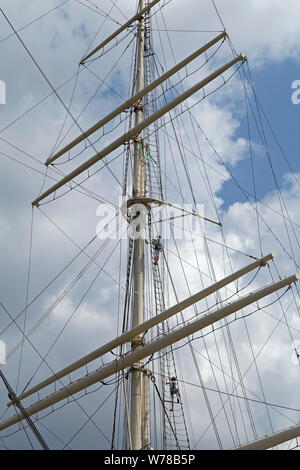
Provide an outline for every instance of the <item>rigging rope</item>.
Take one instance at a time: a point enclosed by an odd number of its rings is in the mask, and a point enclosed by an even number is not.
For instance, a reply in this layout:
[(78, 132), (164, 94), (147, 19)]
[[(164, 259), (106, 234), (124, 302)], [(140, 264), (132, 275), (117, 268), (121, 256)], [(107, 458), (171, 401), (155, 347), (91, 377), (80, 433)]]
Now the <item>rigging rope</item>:
[[(73, 318), (78, 309), (97, 280), (99, 276), (102, 272), (103, 268), (101, 267), (92, 281), (87, 288), (82, 296), (71, 314), (57, 336), (55, 338), (47, 352), (43, 357), (43, 359), (26, 385), (22, 392), (24, 393), (43, 364), (45, 360), (48, 356), (68, 325)], [(110, 259), (113, 253), (119, 245), (120, 239), (116, 245), (110, 253), (103, 265), (104, 267)]]
[[(7, 358), (8, 360), (17, 350), (29, 337), (40, 325), (50, 314), (70, 291), (78, 281), (82, 278), (83, 274), (87, 271), (94, 261), (104, 249), (110, 243), (111, 239), (109, 236), (101, 245), (97, 250), (95, 254), (90, 258), (88, 262), (75, 277), (64, 290), (44, 314), (35, 324), (26, 335), (24, 333), (22, 340), (8, 353)], [(16, 318), (20, 317), (20, 313), (12, 322), (15, 323)], [(11, 323), (2, 331), (5, 331), (12, 323)]]
[[(33, 24), (44, 18), (50, 14), (70, 1), (71, 0), (64, 0), (64, 1), (55, 7), (38, 17), (33, 20), (15, 31), (18, 33), (22, 31)], [(0, 40), (0, 44), (4, 42), (15, 35), (15, 33), (13, 32)]]
[[(30, 235), (28, 262), (27, 280), (25, 305), (28, 305), (29, 295), (29, 290), (31, 271), (32, 257), (32, 253), (33, 231), (33, 208), (32, 206), (31, 213)], [(22, 361), (23, 357), (23, 343), (22, 343), (19, 362), (18, 372), (16, 386), (15, 391), (16, 389), (16, 395), (18, 392), (18, 388), (21, 370)], [(24, 313), (23, 331), (24, 336), (26, 331), (27, 310), (27, 308)]]
[[(7, 380), (2, 371), (0, 369), (0, 376), (7, 390), (9, 398), (13, 401), (13, 405), (17, 415), (18, 413), (17, 409), (20, 411), (21, 415), (25, 418), (28, 423), (29, 426), (41, 445), (44, 450), (49, 450), (49, 448), (44, 439), (34, 424), (31, 418), (28, 414), (20, 401), (17, 397)], [(25, 433), (28, 438), (32, 448), (33, 448), (29, 437), (26, 431), (24, 427), (24, 429)], [(21, 421), (22, 426), (23, 426), (23, 422)]]

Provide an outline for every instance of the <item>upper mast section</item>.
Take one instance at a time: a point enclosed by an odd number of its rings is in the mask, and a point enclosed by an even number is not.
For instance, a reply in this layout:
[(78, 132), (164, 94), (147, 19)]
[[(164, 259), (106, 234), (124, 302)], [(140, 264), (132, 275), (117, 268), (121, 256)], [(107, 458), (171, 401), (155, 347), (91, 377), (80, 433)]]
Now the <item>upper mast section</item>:
[(85, 61), (86, 61), (110, 42), (117, 36), (131, 25), (134, 21), (138, 20), (147, 12), (159, 2), (161, 0), (153, 0), (150, 4), (146, 6), (130, 19), (116, 31), (113, 33), (104, 41), (99, 45), (92, 51), (81, 60), (80, 64), (83, 65)]

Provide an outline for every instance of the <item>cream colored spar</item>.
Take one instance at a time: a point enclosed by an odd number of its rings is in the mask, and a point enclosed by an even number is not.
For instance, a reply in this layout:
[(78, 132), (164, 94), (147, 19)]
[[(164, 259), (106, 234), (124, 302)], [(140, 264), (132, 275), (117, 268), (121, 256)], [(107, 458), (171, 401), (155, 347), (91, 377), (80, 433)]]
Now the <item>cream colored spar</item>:
[[(39, 391), (45, 387), (66, 376), (72, 372), (89, 363), (107, 353), (122, 345), (155, 326), (187, 308), (230, 284), (248, 273), (261, 266), (263, 267), (267, 266), (267, 263), (275, 257), (274, 253), (270, 253), (264, 257), (250, 264), (212, 285), (171, 307), (159, 315), (151, 318), (137, 327), (125, 333), (113, 340), (66, 367), (25, 392), (18, 397), (19, 401)], [(10, 406), (11, 402), (7, 404)]]
[[(219, 226), (222, 226), (222, 223), (213, 220), (203, 216), (195, 212), (186, 209), (171, 203), (157, 199), (158, 198), (142, 197), (141, 197), (136, 198), (130, 199), (125, 202), (121, 207), (121, 212), (123, 216), (127, 219), (127, 209), (129, 209), (132, 205), (137, 204), (142, 204), (146, 205), (152, 203), (153, 203), (159, 206), (163, 206), (163, 205), (175, 208), (176, 209), (186, 213), (188, 215), (192, 215)], [(167, 220), (171, 220), (169, 219), (164, 219)]]
[(267, 436), (258, 439), (233, 449), (231, 450), (266, 450), (279, 445), (285, 442), (289, 441), (298, 437), (300, 437), (300, 425), (296, 425), (287, 429), (279, 431)]

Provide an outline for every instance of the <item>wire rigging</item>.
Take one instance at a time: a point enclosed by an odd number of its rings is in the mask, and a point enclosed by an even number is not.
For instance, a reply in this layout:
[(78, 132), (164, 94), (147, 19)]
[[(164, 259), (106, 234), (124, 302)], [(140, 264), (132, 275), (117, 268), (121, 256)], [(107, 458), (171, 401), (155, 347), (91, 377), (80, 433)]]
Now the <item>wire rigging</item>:
[[(174, 60), (176, 63), (175, 56), (173, 50), (172, 45), (169, 39), (170, 44), (170, 48), (171, 48)], [(253, 427), (254, 430), (254, 426), (253, 419), (250, 417)], [(190, 180), (188, 176), (188, 179), (190, 187), (191, 187)], [(184, 168), (186, 168), (185, 162), (184, 164)], [(211, 269), (213, 269), (212, 265), (211, 264)], [(194, 199), (194, 204), (195, 202), (195, 197)], [(186, 104), (187, 110), (188, 108)], [(178, 146), (178, 142), (177, 140), (177, 144)], [(238, 364), (237, 362), (237, 366), (238, 368)], [(188, 113), (191, 114), (191, 112)], [(225, 84), (225, 79), (224, 82)], [(209, 256), (209, 251), (208, 254)], [(250, 409), (249, 412), (250, 414)], [(232, 346), (233, 348), (233, 345)]]
[[(37, 18), (36, 18), (30, 22), (15, 31), (18, 33), (22, 31), (35, 23), (39, 21), (66, 4), (67, 3), (71, 1), (69, 0), (64, 0), (64, 1), (55, 7), (43, 14)], [(13, 32), (0, 40), (0, 44), (4, 42), (15, 35), (15, 33)]]
[[(160, 125), (154, 125), (149, 131), (143, 143), (148, 144), (143, 149), (150, 149), (148, 156), (149, 169), (145, 184), (154, 195), (156, 190), (163, 198), (161, 174), (165, 179), (165, 195), (167, 191), (167, 183), (180, 195), (182, 202), (186, 202), (185, 188), (187, 183), (194, 207), (196, 204), (196, 194), (193, 182), (193, 175), (189, 167), (186, 152), (190, 152), (197, 163), (197, 167), (210, 198), (211, 205), (215, 211), (219, 221), (222, 213), (218, 205), (207, 170), (211, 166), (204, 161), (203, 154), (197, 135), (197, 130), (201, 131), (205, 141), (209, 144), (229, 174), (232, 181), (240, 190), (256, 214), (257, 234), (261, 256), (263, 252), (263, 241), (261, 225), (265, 225), (287, 255), (298, 267), (290, 231), (291, 229), (299, 248), (300, 246), (295, 229), (296, 224), (291, 219), (275, 173), (263, 124), (262, 115), (266, 117), (254, 89), (249, 69), (247, 76), (244, 65), (236, 68), (233, 74), (227, 79), (223, 78), (222, 84), (213, 91), (207, 94), (203, 91), (203, 97), (191, 106), (186, 103), (182, 104), (176, 114), (169, 113), (169, 121), (163, 118)], [(293, 290), (289, 288), (281, 295), (277, 294), (277, 299), (261, 308), (258, 304), (256, 310), (246, 313), (242, 311), (240, 316), (236, 316), (231, 320), (222, 322), (208, 332), (197, 337), (187, 338), (186, 342), (176, 347), (172, 347), (160, 352), (157, 358), (151, 356), (144, 366), (151, 362), (160, 361), (160, 370), (167, 371), (169, 375), (178, 362), (181, 371), (178, 350), (189, 344), (192, 357), (195, 358), (194, 342), (201, 339), (204, 345), (216, 388), (207, 387), (204, 383), (199, 366), (197, 371), (199, 379), (198, 385), (178, 379), (182, 384), (191, 385), (202, 388), (210, 418), (210, 423), (196, 444), (195, 448), (211, 426), (213, 426), (219, 447), (222, 448), (222, 441), (217, 422), (218, 415), (223, 412), (226, 420), (229, 432), (234, 443), (240, 442), (238, 426), (241, 422), (247, 439), (249, 424), (255, 438), (257, 438), (256, 424), (249, 403), (256, 403), (265, 405), (270, 425), (273, 430), (269, 412), (269, 407), (299, 412), (300, 410), (271, 403), (266, 399), (261, 377), (257, 364), (257, 359), (278, 326), (282, 324), (286, 326), (291, 341), (294, 347), (295, 342), (290, 325), (286, 315), (292, 303), (297, 306)], [(108, 274), (103, 269), (120, 243), (119, 241), (101, 266), (97, 262), (97, 257), (108, 244), (107, 238), (93, 256), (89, 256), (86, 251), (87, 247), (94, 241), (95, 237), (82, 249), (54, 222), (39, 207), (39, 210), (80, 250), (75, 256), (47, 285), (33, 300), (29, 303), (29, 288), (32, 246), (33, 218), (32, 218), (25, 308), (14, 319), (10, 316), (11, 322), (1, 333), (5, 331), (10, 325), (15, 324), (22, 333), (22, 341), (14, 348), (14, 352), (21, 346), (21, 354), (17, 382), (18, 387), (20, 375), (24, 343), (27, 339), (42, 360), (27, 384), (24, 390), (29, 386), (42, 364), (48, 365), (46, 359), (75, 313), (102, 271)], [(229, 82), (238, 73), (242, 79), (245, 96), (245, 107), (252, 178), (253, 195), (248, 194), (240, 185), (204, 132), (193, 115), (192, 109), (202, 101)], [(27, 337), (41, 324), (40, 320), (30, 331), (26, 333), (26, 316), (28, 307), (51, 285), (81, 254), (88, 256), (88, 262), (76, 277), (63, 292), (64, 297), (92, 264), (98, 266), (99, 270), (73, 311), (71, 315), (51, 345), (46, 355), (41, 355)], [(192, 250), (195, 261), (194, 265), (186, 260), (180, 255), (173, 231), (175, 225), (171, 223), (171, 231), (177, 254), (171, 251), (169, 246), (164, 247), (164, 262), (160, 271), (150, 264), (153, 260), (151, 252), (148, 259), (150, 265), (146, 274), (149, 285), (153, 276), (152, 285), (147, 292), (147, 309), (150, 313), (154, 305), (157, 313), (165, 309), (165, 298), (169, 294), (161, 291), (165, 290), (166, 278), (171, 282), (175, 297), (177, 296), (167, 257), (168, 253), (174, 255), (180, 262), (181, 271), (188, 289), (189, 284), (183, 263), (188, 264), (196, 270), (200, 277), (200, 281), (204, 286), (203, 275), (216, 282), (216, 275), (211, 253), (207, 241), (219, 246), (223, 256), (224, 274), (226, 267), (226, 256), (232, 273), (232, 265), (229, 254), (229, 250), (251, 258), (258, 259), (253, 256), (228, 246), (223, 229), (221, 228), (219, 241), (209, 239), (204, 235), (204, 252), (208, 273), (206, 275), (200, 267), (202, 262), (193, 239), (192, 244)], [(260, 211), (255, 178), (254, 155), (251, 141), (250, 110), (263, 143), (272, 174), (280, 208), (280, 212), (273, 209), (283, 220), (286, 231), (289, 251), (283, 243), (266, 222)], [(124, 422), (127, 427), (129, 443), (131, 447), (131, 439), (130, 422), (128, 412), (127, 391), (123, 373), (117, 373), (115, 381), (116, 386), (91, 415), (84, 411), (87, 418), (80, 427), (70, 438), (67, 443), (62, 442), (65, 449), (77, 437), (87, 424), (91, 421), (114, 450), (116, 436), (118, 403), (120, 398), (119, 387), (123, 384), (124, 392)], [(91, 74), (101, 81), (101, 84), (77, 117), (75, 118), (70, 111), (75, 94), (80, 71), (73, 75), (75, 79), (69, 103), (66, 105), (50, 82), (18, 34), (18, 33), (39, 19), (37, 19), (18, 30), (14, 29), (2, 10), (0, 10), (10, 25), (14, 32), (2, 41), (16, 35), (51, 88), (52, 93), (56, 95), (66, 111), (56, 142), (52, 150), (52, 154), (75, 125), (81, 130), (78, 120), (105, 81), (99, 78), (89, 67), (83, 66)], [(263, 311), (277, 302), (280, 306), (282, 315), (279, 319), (271, 315), (276, 321), (276, 326), (259, 351), (255, 354), (250, 334), (246, 320), (259, 310)], [(119, 262), (120, 268), (118, 281), (109, 275), (110, 279), (118, 284), (118, 320), (121, 301), (121, 288), (125, 293), (122, 332), (128, 330), (129, 320), (129, 312), (132, 301), (133, 285), (132, 280), (133, 266), (132, 257), (133, 244), (129, 240), (126, 279), (125, 289), (121, 284), (121, 245)], [(189, 446), (189, 440), (186, 430), (182, 431), (180, 420), (181, 416), (185, 425), (184, 413), (170, 416), (166, 409), (164, 390), (157, 387), (154, 376), (151, 377), (154, 387), (154, 397), (156, 392), (162, 408), (163, 418), (168, 425), (177, 448), (181, 449), (181, 437), (186, 438)], [(242, 319), (252, 357), (252, 361), (246, 372), (242, 373), (230, 326)], [(113, 427), (111, 440), (105, 435), (92, 419), (98, 411), (115, 393)], [(179, 81), (175, 84), (170, 81), (163, 87), (161, 95), (153, 94), (147, 103), (149, 109), (158, 105), (161, 99), (167, 101), (169, 97), (178, 94), (178, 87), (183, 88), (184, 79), (198, 72), (201, 67), (190, 73), (186, 72), (185, 78), (179, 77)], [(109, 167), (109, 171), (122, 189), (124, 198), (126, 197), (130, 168), (132, 173), (132, 157), (129, 143), (120, 153), (99, 169), (106, 167), (121, 155), (123, 156), (124, 179), (121, 183)], [(164, 133), (165, 143), (165, 151), (168, 143), (177, 182), (172, 181), (166, 168), (162, 171), (159, 152), (154, 148), (158, 146), (158, 133), (159, 129)], [(223, 303), (240, 294), (243, 289), (247, 289), (255, 280), (260, 270), (259, 268), (249, 283), (241, 287), (236, 281), (236, 289), (229, 297), (225, 298), (218, 292), (215, 297), (215, 304), (210, 306), (206, 299), (206, 309), (200, 312), (194, 307), (195, 315), (191, 319), (210, 310), (215, 306)], [(248, 397), (249, 390), (245, 385), (244, 379), (253, 365), (255, 368), (262, 398), (252, 399)], [(122, 11), (116, 5), (117, 1), (109, 0), (113, 5), (107, 14), (90, 0), (86, 0), (91, 6), (87, 5), (80, 0), (75, 1), (106, 17), (88, 49), (89, 49), (98, 35), (106, 19), (119, 23), (109, 16), (114, 6), (125, 17)], [(82, 188), (83, 194), (96, 197), (92, 191), (82, 187), (82, 183), (101, 170), (97, 169), (91, 176), (88, 172), (87, 178), (80, 183), (70, 184), (70, 188), (58, 197), (54, 193), (54, 201), (71, 190)], [(225, 370), (225, 360), (223, 361), (217, 339), (218, 330), (222, 334), (223, 343), (230, 365), (231, 375), (227, 374)], [(155, 11), (156, 19), (159, 11), (165, 29), (157, 28), (157, 32), (166, 31), (172, 56), (176, 64), (176, 58), (169, 34), (171, 30), (167, 28), (161, 9), (167, 2), (162, 7)], [(205, 340), (212, 335), (215, 342), (219, 365), (214, 364)], [(157, 328), (157, 336), (152, 336), (152, 342), (160, 335), (178, 328), (184, 321), (183, 317), (181, 323), (177, 318), (177, 324), (172, 326), (167, 321), (162, 328)], [(222, 406), (216, 414), (213, 410), (207, 392), (217, 392)], [(187, 110), (196, 144), (196, 151), (191, 143), (183, 116)], [(286, 309), (281, 302), (281, 298), (290, 290), (293, 294), (293, 300)], [(256, 106), (256, 115), (252, 106), (246, 86), (247, 80), (253, 93)], [(60, 139), (69, 115), (74, 122), (61, 140)], [(116, 127), (120, 125), (125, 121), (125, 125), (130, 126), (133, 114), (131, 109), (127, 116)], [(223, 21), (214, 1), (212, 3), (223, 29), (225, 29)], [(216, 372), (219, 368), (222, 374), (224, 387), (220, 386)], [(23, 330), (15, 321), (23, 313), (24, 319)], [(184, 146), (183, 139), (183, 132), (190, 142), (190, 149)], [(240, 422), (238, 422), (238, 413), (233, 400), (237, 400), (240, 413)], [(171, 145), (171, 140), (176, 143), (177, 155), (176, 157)], [(169, 430), (164, 428), (165, 442), (171, 438), (168, 434)], [(63, 299), (61, 295), (50, 308), (54, 308)], [(5, 156), (33, 170), (38, 171), (7, 155)], [(27, 434), (27, 429), (21, 420), (21, 426), (18, 431), (23, 430)], [(178, 155), (184, 172), (178, 170)], [(121, 346), (118, 356), (121, 357), (126, 354)], [(154, 56), (152, 71), (158, 67)], [(168, 124), (172, 129), (172, 136), (166, 131)], [(60, 164), (66, 163), (82, 154), (80, 153)], [(217, 52), (218, 48), (209, 59), (206, 55), (205, 65)], [(47, 178), (53, 178), (46, 173), (44, 175), (43, 186)], [(67, 0), (44, 15), (45, 16), (68, 1)], [(94, 147), (96, 142), (90, 142), (86, 148)], [(228, 377), (232, 382), (232, 392), (228, 385)], [(150, 77), (150, 60), (147, 60), (148, 72)], [(4, 129), (6, 129), (27, 113), (25, 113)], [(162, 47), (165, 65), (167, 63), (165, 54)], [(239, 386), (242, 391), (241, 395), (236, 391)], [(242, 407), (241, 402), (245, 405), (247, 416)], [(132, 90), (135, 86), (135, 77), (133, 77)], [(119, 428), (120, 426), (121, 405), (119, 411)], [(133, 37), (126, 49), (130, 47), (133, 42)], [(95, 393), (85, 391), (81, 398), (89, 393)], [(229, 402), (230, 412), (225, 408)], [(57, 174), (64, 174), (59, 170), (55, 170)], [(149, 231), (151, 240), (151, 227), (149, 223)], [(273, 275), (269, 267), (270, 275), (273, 281)], [(234, 423), (232, 429), (229, 417)], [(199, 162), (203, 165), (203, 173), (200, 167)], [(133, 33), (131, 29), (125, 37)], [(287, 165), (293, 169), (286, 158)], [(102, 382), (101, 386), (111, 384)], [(149, 57), (153, 52), (149, 49)], [(49, 413), (56, 411), (65, 405), (62, 406)], [(150, 12), (148, 16), (149, 22), (151, 17)], [(2, 303), (1, 304), (4, 310), (8, 313)], [(78, 399), (72, 398), (79, 404)], [(222, 399), (225, 394), (227, 400)], [(158, 222), (154, 221), (155, 228)], [(1, 441), (5, 447), (2, 436)], [(118, 41), (113, 47), (122, 41)], [(47, 317), (43, 316), (42, 321)], [(185, 226), (184, 230), (188, 232)]]

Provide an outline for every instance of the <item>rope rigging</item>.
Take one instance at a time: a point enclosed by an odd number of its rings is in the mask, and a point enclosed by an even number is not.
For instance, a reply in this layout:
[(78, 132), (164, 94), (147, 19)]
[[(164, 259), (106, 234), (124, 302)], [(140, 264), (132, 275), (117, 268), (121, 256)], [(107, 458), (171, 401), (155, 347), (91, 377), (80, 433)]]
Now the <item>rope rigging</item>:
[[(22, 31), (35, 23), (39, 21), (66, 4), (67, 3), (71, 1), (69, 0), (64, 0), (64, 1), (55, 7), (38, 17), (33, 20), (20, 28), (19, 28), (15, 31), (18, 33)], [(0, 40), (0, 44), (4, 42), (15, 35), (14, 31), (13, 33), (10, 34), (1, 39)]]
[[(258, 252), (263, 256), (265, 241), (263, 228), (267, 228), (290, 260), (298, 267), (293, 241), (300, 248), (296, 230), (297, 224), (292, 220), (274, 168), (262, 118), (264, 112), (256, 95), (249, 69), (241, 65), (228, 77), (222, 77), (222, 84), (191, 104), (185, 102), (167, 117), (145, 129), (141, 141), (140, 159), (145, 167), (144, 191), (149, 198), (167, 200), (176, 193), (185, 205), (191, 198), (194, 211), (201, 191), (195, 183), (197, 177), (209, 196), (210, 212), (215, 212), (219, 223), (224, 215), (209, 170), (214, 167), (204, 160), (204, 143), (209, 145), (229, 175), (228, 179), (238, 188), (255, 213), (258, 246), (255, 256), (247, 253), (247, 247), (231, 247), (229, 227), (199, 235), (205, 242), (202, 253), (195, 239), (190, 240), (188, 255), (181, 256), (182, 244), (173, 236), (176, 225), (170, 220), (168, 225), (171, 235), (169, 240), (165, 236), (167, 219), (155, 219), (151, 202), (147, 206), (147, 220), (145, 290), (145, 315), (160, 315), (175, 296), (178, 304), (178, 287), (191, 295), (192, 268), (197, 285), (207, 286), (206, 280), (215, 283), (222, 270), (234, 273), (229, 250), (240, 260), (241, 255), (257, 260)], [(195, 449), (210, 429), (220, 450), (227, 444), (222, 433), (224, 429), (235, 446), (240, 445), (244, 438), (259, 437), (259, 426), (253, 404), (264, 405), (271, 432), (273, 427), (270, 410), (300, 412), (297, 408), (274, 404), (267, 397), (262, 374), (257, 361), (269, 340), (280, 324), (286, 330), (300, 366), (300, 355), (295, 337), (298, 332), (286, 314), (292, 305), (300, 315), (295, 295), (300, 292), (294, 286), (287, 289), (268, 304), (236, 313), (232, 319), (222, 321), (203, 333), (187, 338), (179, 344), (173, 345), (145, 359), (141, 366), (143, 372), (148, 373), (153, 394), (153, 405), (152, 417), (155, 424), (153, 433), (157, 448), (160, 434), (163, 449)], [(123, 333), (130, 330), (134, 298), (134, 240), (129, 237), (127, 245), (127, 260), (121, 271), (123, 249), (119, 240), (113, 248), (109, 247), (110, 235), (92, 256), (86, 250), (96, 240), (96, 236), (82, 248), (39, 208), (43, 215), (59, 229), (79, 251), (42, 290), (35, 298), (29, 300), (33, 235), (33, 221), (32, 217), (25, 307), (14, 319), (1, 304), (11, 321), (0, 333), (3, 334), (12, 324), (22, 333), (22, 340), (8, 353), (8, 360), (17, 350), (21, 349), (17, 378), (17, 393), (23, 361), (23, 346), (27, 340), (40, 359), (38, 366), (30, 377), (23, 391), (27, 389), (43, 365), (53, 372), (47, 358), (101, 273), (105, 273), (119, 290), (115, 298), (118, 313), (116, 330)], [(198, 105), (239, 74), (243, 86), (251, 171), (252, 195), (242, 187), (195, 117)], [(67, 440), (52, 434), (64, 449), (70, 446), (90, 421), (112, 450), (119, 447), (120, 433), (124, 431), (122, 446), (132, 449), (132, 427), (128, 397), (131, 385), (127, 380), (133, 369), (116, 373), (109, 381), (100, 381), (100, 388), (72, 398), (43, 416), (37, 416), (32, 425), (74, 401), (85, 414), (85, 420)], [(249, 117), (253, 118), (262, 141), (273, 178), (279, 209), (271, 209), (282, 219), (288, 242), (283, 242), (266, 221), (258, 197), (258, 189), (255, 172), (255, 152), (252, 145), (252, 130)], [(98, 271), (46, 352), (42, 355), (29, 339), (32, 334), (86, 273), (91, 265), (98, 266)], [(66, 111), (51, 153), (60, 145), (75, 125), (80, 129), (78, 121), (123, 55), (136, 39), (136, 27), (131, 29), (110, 48), (89, 62), (94, 62), (130, 36), (130, 42), (103, 81), (90, 67), (82, 66), (101, 83), (77, 116), (73, 116), (71, 111), (76, 95), (79, 73), (77, 69), (69, 103), (65, 104), (21, 39), (17, 34), (38, 19), (16, 31), (6, 18), (37, 67)], [(55, 201), (73, 189), (95, 199), (98, 195), (81, 184), (106, 167), (116, 182), (124, 200), (132, 191), (131, 185), (134, 180), (134, 162), (131, 142), (126, 142), (121, 152), (109, 160), (79, 183), (73, 182), (66, 191), (53, 197)], [(166, 32), (172, 58), (176, 64), (175, 52), (161, 8), (170, 2), (165, 3), (152, 14), (149, 10), (145, 16), (146, 31), (144, 57), (144, 70), (145, 86), (152, 82), (159, 69), (166, 70), (168, 59), (162, 46), (163, 66), (154, 50), (152, 32)], [(83, 253), (89, 260), (38, 321), (27, 331), (27, 310)], [(224, 40), (199, 67), (192, 71), (186, 69), (184, 76), (179, 73), (174, 80), (145, 96), (143, 100), (143, 117), (153, 114), (162, 101), (166, 103), (182, 89), (187, 82), (221, 50)], [(201, 305), (195, 305), (187, 321), (196, 319), (240, 295), (242, 291), (257, 283), (260, 267), (247, 282), (242, 284), (236, 281), (235, 286), (216, 293), (212, 301), (206, 298)], [(156, 327), (156, 331), (145, 331), (136, 345), (127, 344), (110, 353), (119, 360), (135, 348), (142, 347), (148, 337), (150, 343), (179, 328), (187, 322), (182, 313)], [(198, 387), (202, 392), (208, 424), (196, 442), (188, 401), (189, 393), (188, 386)], [(258, 311), (264, 312), (276, 321), (276, 325), (261, 348), (257, 351), (248, 321)], [(92, 147), (96, 152), (95, 144), (118, 128), (131, 128), (135, 110), (131, 108), (96, 140), (87, 142), (84, 149), (51, 167), (56, 175), (64, 175), (56, 166), (71, 162)], [(113, 419), (110, 438), (92, 418), (112, 396)], [(92, 413), (85, 411), (79, 400), (105, 386), (115, 386)], [(239, 341), (234, 334), (234, 325), (243, 325), (243, 346), (251, 359), (245, 370), (236, 348)], [(118, 276), (110, 275), (104, 268), (119, 247), (120, 251)], [(180, 401), (173, 403), (166, 381), (175, 376), (180, 386)], [(185, 346), (189, 346), (189, 353), (198, 384), (185, 380), (186, 371), (189, 367)], [(108, 14), (91, 2), (86, 0), (94, 11), (119, 25), (109, 14), (114, 7), (124, 16), (113, 0)], [(248, 388), (246, 377), (251, 368), (255, 369), (255, 377), (258, 387), (255, 394)], [(123, 170), (121, 181), (109, 166), (122, 155)], [(133, 96), (137, 78), (137, 62), (133, 50), (131, 92)], [(212, 387), (195, 353), (206, 357)], [(27, 426), (23, 425), (13, 433), (0, 436), (1, 442), (6, 449), (5, 438), (17, 432), (25, 432), (32, 447)], [(153, 233), (162, 233), (163, 247), (158, 253), (153, 242)], [(280, 319), (265, 310), (276, 304), (280, 307)], [(188, 218), (183, 230), (186, 234), (191, 232), (192, 219)], [(289, 305), (281, 301), (288, 291), (293, 297)], [(274, 283), (274, 270), (279, 274), (274, 264), (267, 269)], [(107, 247), (108, 257), (100, 263), (97, 259)], [(176, 257), (178, 272), (174, 271), (169, 255)], [(69, 116), (74, 121), (62, 138)], [(211, 0), (223, 28), (224, 23), (213, 0)], [(248, 86), (254, 95), (256, 107), (252, 106)], [(188, 153), (194, 156), (195, 166), (190, 165)], [(219, 402), (212, 400), (209, 391), (217, 394)], [(41, 192), (47, 178), (53, 178), (45, 171)], [(100, 33), (104, 21), (89, 47), (88, 51)], [(157, 28), (153, 29), (151, 24), (152, 16), (157, 22)], [(22, 314), (23, 318), (22, 328), (16, 321)], [(18, 407), (16, 395), (12, 395), (14, 407)], [(111, 363), (104, 356), (101, 366)], [(159, 28), (158, 12), (164, 28)], [(57, 377), (55, 388), (58, 383), (68, 386)], [(189, 141), (189, 148), (184, 143), (184, 138)], [(44, 16), (69, 1), (67, 0)], [(105, 201), (115, 208), (116, 204)], [(174, 291), (169, 293), (169, 284)], [(219, 424), (225, 422), (225, 429)]]
[[(217, 439), (218, 441), (219, 439), (219, 447), (222, 448), (222, 445), (219, 438), (217, 429), (215, 426), (215, 432)], [(170, 44), (174, 60), (176, 62), (174, 54), (171, 43)], [(180, 189), (180, 184), (178, 176), (177, 177), (178, 183)], [(209, 410), (210, 408), (210, 406), (207, 399), (207, 404)], [(173, 160), (174, 164), (174, 165), (176, 169), (174, 158)], [(186, 165), (184, 162), (184, 167), (186, 170)], [(176, 138), (177, 144), (178, 146), (178, 141)], [(189, 182), (190, 182), (189, 176), (188, 178)], [(194, 198), (194, 204), (195, 202), (195, 196)], [(174, 132), (176, 136), (175, 129), (174, 131)], [(190, 187), (191, 189), (191, 185), (190, 183)], [(182, 194), (182, 189), (181, 192)], [(192, 193), (193, 195), (193, 190)], [(201, 376), (200, 379), (201, 381)], [(183, 158), (182, 159), (183, 161)]]
[(16, 411), (17, 413), (17, 407), (21, 413), (25, 418), (28, 423), (28, 425), (38, 440), (44, 451), (45, 450), (49, 450), (49, 448), (42, 436), (33, 422), (31, 418), (27, 413), (25, 409), (21, 403), (18, 399), (15, 393), (8, 382), (2, 371), (0, 369), (0, 376), (6, 388), (7, 388), (8, 396), (13, 402)]

